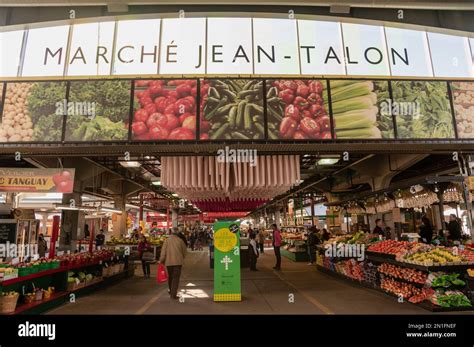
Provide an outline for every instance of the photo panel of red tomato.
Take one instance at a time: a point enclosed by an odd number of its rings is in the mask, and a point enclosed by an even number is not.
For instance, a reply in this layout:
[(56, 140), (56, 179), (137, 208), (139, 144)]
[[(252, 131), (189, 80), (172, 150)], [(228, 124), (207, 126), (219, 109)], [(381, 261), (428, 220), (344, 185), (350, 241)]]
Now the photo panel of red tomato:
[(263, 97), (263, 80), (237, 79), (213, 79), (211, 80), (201, 80), (200, 86), (201, 92), (201, 122), (200, 126), (201, 140), (262, 140), (265, 138)]
[(197, 80), (191, 80), (179, 79), (173, 80), (156, 79), (152, 80), (135, 80), (134, 111), (132, 125), (132, 140), (152, 141), (165, 140), (169, 141), (176, 140), (196, 140), (196, 127), (197, 119), (196, 115), (197, 91)]
[(331, 124), (329, 114), (329, 109), (327, 103), (327, 86), (325, 80), (267, 80), (266, 85), (266, 90), (268, 133), (269, 139), (278, 140), (292, 140), (331, 139)]

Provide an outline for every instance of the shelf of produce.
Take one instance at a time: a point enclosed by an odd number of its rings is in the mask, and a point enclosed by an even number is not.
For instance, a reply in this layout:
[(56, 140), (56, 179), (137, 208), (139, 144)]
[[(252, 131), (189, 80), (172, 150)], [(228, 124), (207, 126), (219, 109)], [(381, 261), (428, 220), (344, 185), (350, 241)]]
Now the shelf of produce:
[(104, 282), (104, 280), (100, 280), (102, 281), (98, 281), (91, 284), (89, 284), (85, 286), (69, 291), (71, 292), (75, 292), (82, 291), (84, 289), (88, 289)]
[(412, 268), (418, 270), (426, 272), (434, 272), (438, 271), (451, 272), (460, 272), (465, 271), (473, 265), (455, 265), (433, 266), (425, 266), (421, 265), (402, 262), (398, 261), (394, 259), (372, 255), (368, 255), (368, 260), (373, 262), (380, 263), (387, 263), (395, 265), (402, 267)]
[[(353, 284), (362, 286), (367, 288), (372, 289), (392, 297), (397, 298), (399, 297), (396, 294), (388, 292), (384, 290), (377, 286), (372, 285), (368, 283), (350, 278), (344, 275), (337, 273), (319, 265), (317, 265), (317, 269), (322, 272), (334, 277), (348, 282)], [(474, 307), (452, 307), (446, 308), (434, 305), (430, 302), (425, 301), (420, 303), (413, 303), (406, 300), (407, 303), (418, 306), (427, 310), (434, 312), (443, 312), (466, 311), (474, 311)]]
[[(41, 306), (46, 306), (46, 304), (50, 304), (60, 299), (64, 299), (68, 293), (66, 292), (56, 292), (51, 295), (48, 299), (46, 299), (39, 301), (34, 301), (30, 303), (26, 304), (21, 304), (17, 305), (17, 307), (14, 312), (13, 312), (8, 315), (12, 315), (30, 313), (29, 311), (37, 310), (41, 308)], [(41, 311), (43, 310), (38, 310)]]
[(382, 276), (384, 276), (397, 281), (413, 285), (414, 286), (419, 288), (423, 288), (424, 287), (424, 283), (420, 283), (414, 282), (404, 279), (391, 275), (383, 273), (378, 273)]
[(365, 252), (367, 256), (380, 257), (378, 258), (390, 259), (395, 260), (396, 256), (395, 254), (390, 254), (377, 252), (369, 251), (368, 250)]
[(68, 271), (68, 268), (64, 267), (60, 267), (55, 269), (47, 270), (35, 273), (35, 274), (28, 275), (15, 278), (0, 282), (0, 285), (5, 287), (13, 284), (21, 282), (28, 281), (38, 278), (51, 275), (60, 272)]
[(83, 268), (94, 266), (96, 266), (100, 264), (100, 262), (98, 261), (96, 262), (84, 264), (77, 264), (72, 266), (68, 266), (67, 269), (68, 270), (73, 270)]
[(291, 252), (283, 248), (281, 248), (280, 251), (281, 251), (281, 255), (284, 256), (289, 259), (296, 262), (300, 262), (309, 261), (309, 256), (307, 252)]

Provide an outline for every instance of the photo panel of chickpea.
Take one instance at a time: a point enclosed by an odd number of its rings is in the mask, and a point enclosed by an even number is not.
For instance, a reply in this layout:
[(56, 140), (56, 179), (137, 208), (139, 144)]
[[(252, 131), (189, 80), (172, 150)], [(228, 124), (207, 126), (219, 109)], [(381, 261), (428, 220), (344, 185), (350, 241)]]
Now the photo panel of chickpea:
[(74, 81), (70, 82), (65, 140), (68, 141), (122, 141), (128, 139), (128, 122), (130, 110), (130, 104), (131, 80), (110, 80), (108, 81)]
[(451, 87), (453, 98), (453, 102), (455, 114), (457, 130), (459, 138), (465, 138), (474, 139), (474, 82), (452, 82)]
[(132, 140), (152, 141), (163, 140), (196, 140), (196, 112), (197, 80), (189, 80), (179, 79), (173, 80), (155, 79), (153, 80), (135, 80), (134, 111), (132, 126)]
[(268, 135), (270, 140), (292, 140), (331, 139), (331, 125), (327, 101), (327, 85), (325, 80), (267, 80), (266, 92), (268, 128)]
[(65, 113), (67, 82), (22, 82), (20, 83), (7, 83), (2, 117), (0, 125), (0, 142), (56, 142), (61, 141), (62, 133), (63, 116)]
[(212, 79), (210, 80), (201, 80), (201, 125), (201, 140), (263, 140), (265, 137), (263, 98), (263, 80), (237, 79)]

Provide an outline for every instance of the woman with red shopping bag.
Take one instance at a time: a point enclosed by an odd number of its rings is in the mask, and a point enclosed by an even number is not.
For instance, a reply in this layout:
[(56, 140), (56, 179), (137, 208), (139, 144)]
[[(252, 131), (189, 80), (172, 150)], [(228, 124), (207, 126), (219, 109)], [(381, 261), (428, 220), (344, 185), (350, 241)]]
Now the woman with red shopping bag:
[(168, 277), (168, 282), (170, 297), (173, 299), (178, 299), (177, 295), (182, 267), (187, 251), (187, 247), (181, 236), (174, 228), (174, 233), (170, 235), (163, 245), (161, 251), (157, 277), (158, 282), (161, 283), (159, 279), (164, 279), (163, 273), (163, 265), (166, 266)]

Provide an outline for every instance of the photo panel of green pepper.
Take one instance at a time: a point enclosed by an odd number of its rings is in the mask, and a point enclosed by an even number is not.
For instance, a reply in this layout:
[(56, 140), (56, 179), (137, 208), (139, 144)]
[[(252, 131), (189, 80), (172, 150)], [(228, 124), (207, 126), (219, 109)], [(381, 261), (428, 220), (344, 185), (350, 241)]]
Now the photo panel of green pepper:
[(459, 138), (465, 138), (474, 139), (474, 82), (452, 82), (451, 85), (457, 130)]
[(201, 120), (200, 127), (202, 140), (261, 140), (265, 138), (263, 96), (263, 80), (231, 79), (213, 79), (209, 80), (201, 80)]
[(389, 86), (387, 81), (355, 80), (330, 80), (332, 112), (335, 130), (335, 135), (337, 139), (369, 139), (394, 138), (394, 125), (392, 116), (390, 111), (391, 107), (391, 102), (389, 92)]
[(112, 80), (108, 81), (74, 81), (70, 82), (70, 86), (69, 97), (67, 107), (67, 115), (65, 141), (122, 141), (128, 139), (128, 121), (130, 110), (130, 102), (131, 82), (128, 80)]
[(396, 120), (397, 132), (398, 138), (405, 139), (423, 139), (425, 138), (438, 139), (455, 138), (455, 134), (451, 109), (446, 82), (420, 81), (392, 81), (392, 86), (393, 100), (392, 111)]
[(63, 116), (65, 112), (67, 82), (21, 82), (19, 83), (7, 83), (4, 103), (2, 117), (0, 125), (0, 142), (54, 142), (61, 141), (62, 133)]
[(274, 140), (292, 140), (331, 139), (331, 125), (327, 102), (327, 84), (325, 80), (267, 80), (266, 84), (267, 96), (266, 94), (267, 106), (268, 132), (269, 139)]

